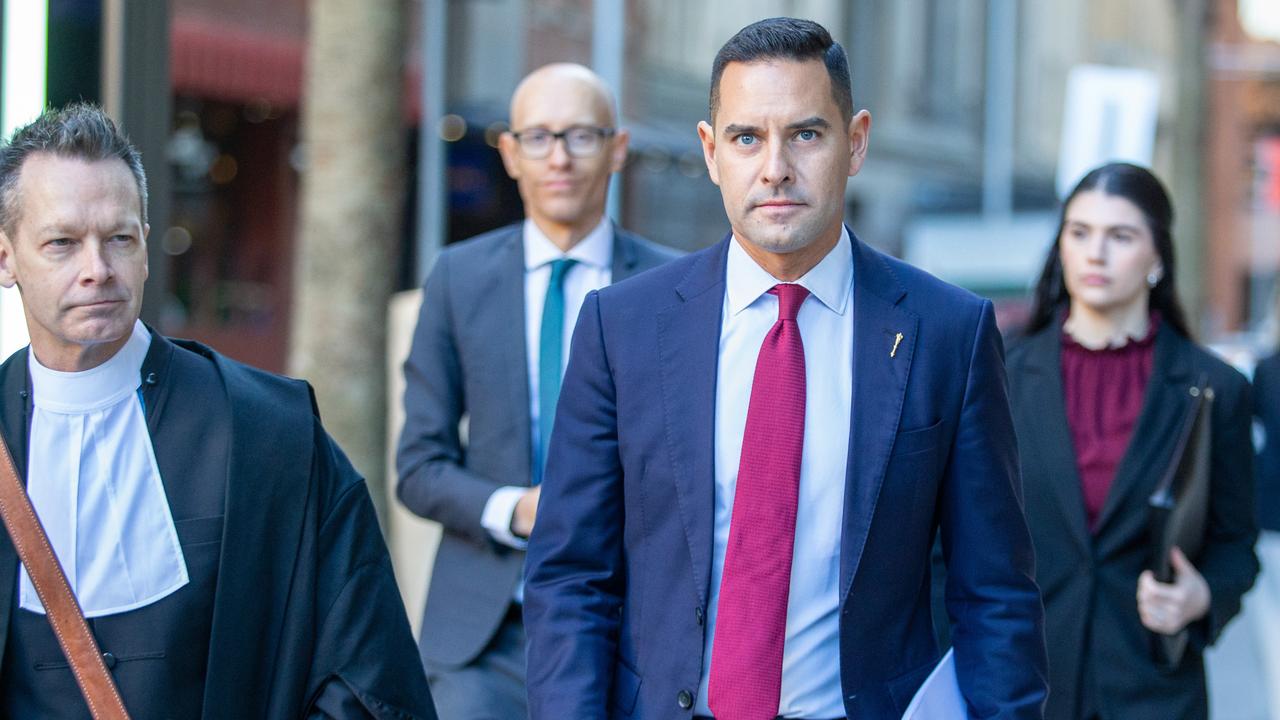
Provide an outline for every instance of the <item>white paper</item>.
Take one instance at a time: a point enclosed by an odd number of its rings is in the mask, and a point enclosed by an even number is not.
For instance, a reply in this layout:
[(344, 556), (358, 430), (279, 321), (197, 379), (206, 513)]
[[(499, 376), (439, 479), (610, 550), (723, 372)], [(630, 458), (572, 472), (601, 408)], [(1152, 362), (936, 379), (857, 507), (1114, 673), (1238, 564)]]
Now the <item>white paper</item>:
[(959, 688), (955, 669), (954, 650), (948, 650), (918, 690), (903, 715), (903, 720), (967, 720), (967, 706)]

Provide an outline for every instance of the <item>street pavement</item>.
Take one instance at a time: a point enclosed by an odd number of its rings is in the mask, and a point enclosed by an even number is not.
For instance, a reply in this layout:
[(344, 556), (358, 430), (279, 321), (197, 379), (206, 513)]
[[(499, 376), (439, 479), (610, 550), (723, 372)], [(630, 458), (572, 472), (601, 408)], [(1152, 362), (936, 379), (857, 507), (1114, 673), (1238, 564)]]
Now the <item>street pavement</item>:
[(1280, 533), (1264, 533), (1257, 548), (1262, 570), (1254, 587), (1244, 599), (1242, 613), (1230, 623), (1217, 643), (1206, 655), (1212, 720), (1280, 720)]

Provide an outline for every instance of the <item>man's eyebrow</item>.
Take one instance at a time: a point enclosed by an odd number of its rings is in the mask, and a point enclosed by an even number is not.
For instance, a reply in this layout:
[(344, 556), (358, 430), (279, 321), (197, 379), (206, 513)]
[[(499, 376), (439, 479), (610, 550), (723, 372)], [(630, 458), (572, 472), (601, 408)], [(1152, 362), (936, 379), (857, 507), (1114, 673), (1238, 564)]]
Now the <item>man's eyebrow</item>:
[(826, 120), (819, 116), (813, 116), (806, 119), (792, 123), (787, 126), (787, 130), (797, 130), (809, 128), (814, 128), (829, 129), (832, 125)]
[(733, 135), (745, 133), (749, 133), (758, 134), (761, 130), (755, 126), (738, 124), (734, 124), (729, 124), (723, 128), (722, 133), (728, 135)]

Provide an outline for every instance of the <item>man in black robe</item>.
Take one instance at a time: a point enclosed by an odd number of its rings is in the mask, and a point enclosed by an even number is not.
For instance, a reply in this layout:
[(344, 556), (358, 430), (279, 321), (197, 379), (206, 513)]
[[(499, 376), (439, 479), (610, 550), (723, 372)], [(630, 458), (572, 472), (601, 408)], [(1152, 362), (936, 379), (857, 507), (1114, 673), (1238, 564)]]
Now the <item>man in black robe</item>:
[[(0, 365), (0, 429), (131, 717), (280, 718), (436, 718), (365, 483), (322, 428), (309, 386), (238, 364), (197, 343), (167, 340), (137, 321), (146, 266), (146, 182), (137, 152), (98, 108), (80, 104), (42, 115), (0, 148), (0, 285), (20, 288), (31, 344)], [(38, 600), (34, 598), (7, 533), (0, 542), (0, 717), (84, 718), (89, 713)], [(138, 537), (137, 526), (157, 529), (152, 536)]]

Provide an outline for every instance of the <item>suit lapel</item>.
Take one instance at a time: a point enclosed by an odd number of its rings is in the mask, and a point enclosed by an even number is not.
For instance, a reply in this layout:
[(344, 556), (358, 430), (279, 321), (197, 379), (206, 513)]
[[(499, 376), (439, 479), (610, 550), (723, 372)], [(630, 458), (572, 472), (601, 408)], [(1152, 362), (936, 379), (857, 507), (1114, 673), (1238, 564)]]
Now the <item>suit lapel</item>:
[(695, 583), (701, 604), (705, 604), (709, 590), (714, 518), (714, 427), (716, 382), (720, 330), (723, 306), (726, 256), (730, 239), (726, 238), (718, 245), (704, 252), (676, 288), (678, 299), (659, 313), (657, 338), (666, 438), (676, 482), (677, 499), (690, 550)]
[[(1151, 375), (1146, 388), (1142, 409), (1097, 521), (1096, 534), (1100, 539), (1116, 517), (1129, 495), (1139, 490), (1149, 492), (1169, 462), (1180, 426), (1193, 399), (1188, 390), (1194, 380), (1189, 362), (1180, 349), (1180, 338), (1165, 324), (1157, 331)], [(1144, 507), (1146, 498), (1141, 499)]]
[(851, 408), (851, 432), (846, 470), (844, 519), (841, 543), (841, 599), (847, 596), (860, 563), (901, 416), (905, 393), (916, 342), (918, 319), (915, 314), (898, 305), (905, 292), (883, 259), (856, 239), (851, 232), (854, 271), (853, 342), (853, 384)]
[[(523, 223), (514, 226), (496, 259), (499, 264), (492, 306), (498, 322), (487, 335), (499, 346), (496, 350), (505, 360), (504, 373), (511, 405), (508, 410), (516, 419), (520, 431), (513, 441), (523, 447), (524, 472), (518, 475), (526, 486), (533, 481), (533, 457), (529, 386), (528, 351), (526, 344), (525, 264), (523, 234)], [(473, 298), (480, 302), (485, 302), (485, 293)]]
[(1018, 414), (1026, 429), (1021, 436), (1025, 442), (1034, 443), (1036, 452), (1044, 459), (1045, 466), (1052, 469), (1047, 478), (1064, 521), (1072, 536), (1087, 556), (1091, 551), (1092, 541), (1090, 537), (1075, 454), (1066, 414), (1062, 378), (1060, 326), (1055, 322), (1045, 330), (1028, 339), (1027, 358), (1026, 391), (1023, 396), (1031, 399), (1035, 406)]
[[(213, 355), (231, 406), (231, 439), (222, 544), (211, 625), (204, 702), (204, 717), (265, 717), (274, 677), (253, 672), (250, 668), (267, 666), (277, 658), (282, 645), (300, 641), (283, 635), (286, 613), (306, 611), (292, 606), (290, 600), (301, 596), (292, 583), (311, 572), (302, 562), (314, 562), (314, 558), (299, 558), (292, 572), (273, 572), (273, 562), (280, 557), (295, 557), (302, 544), (307, 517), (319, 506), (312, 494), (320, 490), (312, 478), (313, 458), (316, 449), (312, 432), (314, 402), (301, 382), (261, 382), (247, 369)], [(252, 612), (246, 613), (246, 598), (256, 598)], [(282, 427), (295, 432), (280, 433)]]

